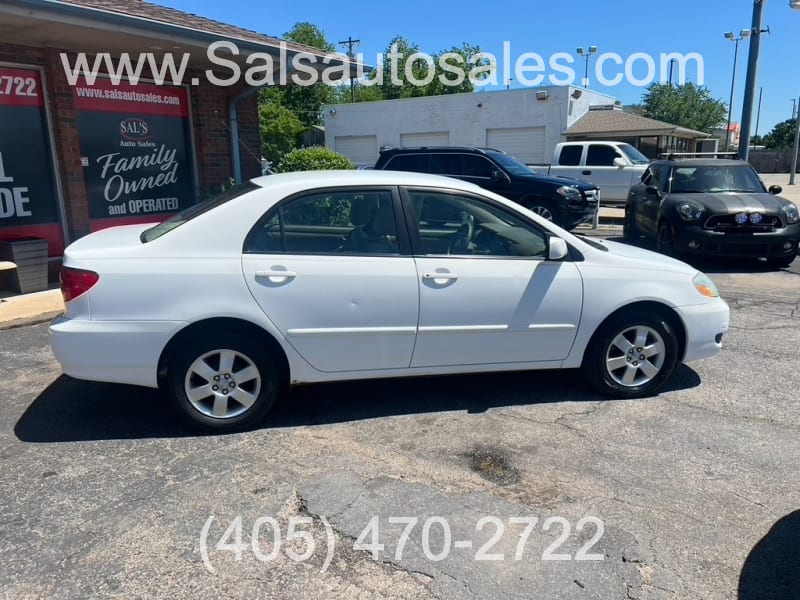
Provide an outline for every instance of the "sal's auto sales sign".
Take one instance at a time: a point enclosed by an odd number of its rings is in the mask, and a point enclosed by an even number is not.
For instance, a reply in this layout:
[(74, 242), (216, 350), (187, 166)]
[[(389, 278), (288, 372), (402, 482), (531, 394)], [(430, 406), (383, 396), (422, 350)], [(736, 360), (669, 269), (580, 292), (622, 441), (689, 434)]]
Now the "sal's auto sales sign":
[(54, 256), (62, 254), (64, 244), (51, 154), (41, 77), (38, 70), (0, 67), (0, 239), (5, 240), (26, 237), (38, 237), (47, 239), (49, 243), (49, 255)]
[(105, 79), (97, 79), (92, 86), (80, 81), (73, 90), (78, 119), (84, 178), (93, 230), (120, 224), (158, 221), (193, 204), (195, 200), (190, 149), (190, 129), (187, 94), (185, 88), (141, 83), (134, 85), (123, 83), (116, 85)]

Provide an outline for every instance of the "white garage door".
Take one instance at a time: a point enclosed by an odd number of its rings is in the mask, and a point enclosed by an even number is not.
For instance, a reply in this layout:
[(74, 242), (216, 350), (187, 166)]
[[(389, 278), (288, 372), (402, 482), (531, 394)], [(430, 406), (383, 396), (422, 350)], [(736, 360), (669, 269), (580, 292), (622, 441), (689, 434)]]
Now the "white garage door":
[(449, 146), (449, 132), (445, 131), (443, 132), (409, 133), (401, 134), (400, 140), (403, 147), (418, 147), (445, 146)]
[(373, 166), (378, 158), (377, 136), (336, 136), (334, 141), (335, 145), (335, 151), (348, 157), (357, 167), (364, 166)]
[(486, 143), (488, 147), (498, 149), (514, 156), (524, 163), (531, 164), (545, 164), (544, 150), (545, 142), (545, 127), (531, 127), (529, 128), (509, 128), (487, 129), (486, 136)]

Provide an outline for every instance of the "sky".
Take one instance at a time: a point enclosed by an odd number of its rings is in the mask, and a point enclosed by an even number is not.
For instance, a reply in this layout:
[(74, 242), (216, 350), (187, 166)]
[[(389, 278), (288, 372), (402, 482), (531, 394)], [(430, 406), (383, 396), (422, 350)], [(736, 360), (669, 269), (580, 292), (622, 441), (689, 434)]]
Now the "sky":
[[(593, 74), (596, 58), (603, 53), (616, 53), (625, 61), (637, 52), (653, 56), (658, 67), (660, 53), (700, 53), (704, 68), (704, 83), (715, 98), (729, 102), (734, 59), (734, 43), (725, 39), (724, 32), (751, 28), (753, 0), (672, 0), (665, 2), (576, 0), (557, 2), (506, 0), (499, 2), (408, 0), (397, 2), (352, 0), (348, 3), (313, 0), (298, 2), (259, 2), (244, 0), (150, 0), (160, 4), (281, 38), (295, 23), (305, 21), (316, 24), (341, 51), (346, 50), (336, 43), (351, 37), (362, 41), (355, 51), (364, 53), (365, 63), (375, 66), (377, 53), (383, 52), (392, 38), (399, 34), (419, 46), (421, 51), (435, 53), (467, 42), (502, 59), (504, 42), (510, 42), (512, 62), (525, 52), (537, 53), (547, 61), (554, 53), (565, 52), (575, 57), (576, 84), (580, 86), (585, 63), (575, 53), (577, 47), (598, 46), (598, 52), (590, 62), (590, 89), (612, 95), (627, 105), (639, 102), (645, 89), (625, 81), (609, 87), (598, 84)], [(777, 123), (792, 117), (792, 99), (800, 95), (800, 10), (791, 10), (788, 0), (765, 0), (764, 26), (772, 32), (762, 36), (758, 81), (764, 93), (757, 133), (764, 135)], [(739, 44), (732, 122), (741, 121), (749, 41)], [(640, 79), (646, 78), (647, 64), (639, 59), (631, 74)], [(608, 61), (604, 69), (608, 80), (625, 68)], [(686, 80), (697, 83), (697, 69), (690, 65)], [(757, 91), (753, 119), (754, 130), (758, 106)], [(521, 87), (519, 81), (510, 81), (511, 88)], [(564, 75), (548, 69), (545, 74)]]

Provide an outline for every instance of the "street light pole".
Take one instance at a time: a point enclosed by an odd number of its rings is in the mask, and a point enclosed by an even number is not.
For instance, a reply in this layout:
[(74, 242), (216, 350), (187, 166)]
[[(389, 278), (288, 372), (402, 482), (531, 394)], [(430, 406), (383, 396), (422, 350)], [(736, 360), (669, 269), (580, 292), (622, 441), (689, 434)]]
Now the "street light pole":
[(728, 115), (725, 140), (725, 145), (724, 150), (727, 151), (730, 145), (730, 133), (735, 86), (736, 74), (738, 58), (738, 52), (739, 42), (749, 37), (750, 31), (746, 29), (742, 29), (738, 37), (732, 32), (726, 32), (723, 36), (727, 39), (734, 42), (735, 46), (733, 68)]
[(757, 84), (761, 34), (765, 32), (762, 28), (763, 22), (763, 11), (766, 0), (754, 0), (753, 12), (751, 28), (751, 37), (748, 60), (741, 129), (738, 153), (743, 160), (747, 160), (749, 155), (749, 148), (754, 100)]
[(577, 54), (581, 56), (585, 57), (585, 76), (583, 82), (584, 88), (588, 88), (589, 82), (589, 59), (591, 55), (597, 53), (598, 49), (597, 46), (589, 45), (586, 50), (582, 47), (577, 48)]

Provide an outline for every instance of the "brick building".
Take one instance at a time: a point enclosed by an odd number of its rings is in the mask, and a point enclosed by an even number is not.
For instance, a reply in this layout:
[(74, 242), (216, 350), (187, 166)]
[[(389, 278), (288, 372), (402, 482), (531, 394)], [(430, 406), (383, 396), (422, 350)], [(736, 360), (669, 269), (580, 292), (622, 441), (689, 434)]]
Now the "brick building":
[[(257, 93), (261, 82), (238, 81), (232, 85), (221, 85), (208, 74), (232, 80), (234, 62), (244, 74), (251, 66), (248, 55), (275, 57), (274, 79), (278, 81), (280, 65), (291, 65), (292, 56), (304, 52), (322, 58), (320, 51), (139, 0), (4, 0), (0, 5), (0, 241), (30, 236), (48, 239), (51, 262), (56, 264), (66, 244), (92, 231), (119, 224), (157, 221), (214, 193), (233, 180), (239, 181), (261, 174)], [(185, 59), (187, 68), (181, 81), (158, 86), (149, 63), (144, 63), (141, 81), (134, 85), (124, 79), (117, 84), (107, 77), (128, 53), (134, 65), (147, 52), (158, 60), (171, 53), (177, 66)], [(226, 71), (209, 60), (208, 47), (217, 41), (235, 45), (239, 54), (220, 51), (232, 66)], [(99, 56), (102, 75), (92, 82), (73, 71), (82, 52), (91, 67)]]

